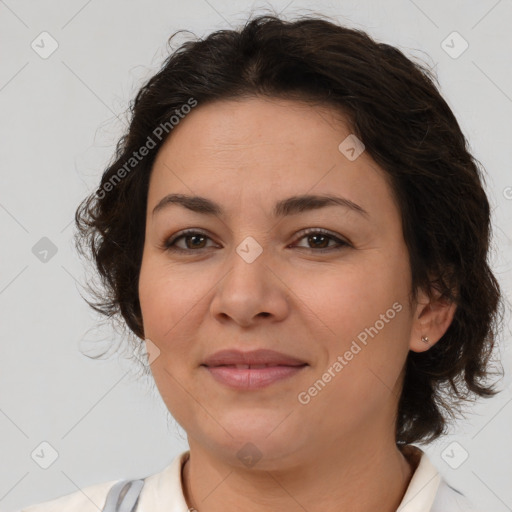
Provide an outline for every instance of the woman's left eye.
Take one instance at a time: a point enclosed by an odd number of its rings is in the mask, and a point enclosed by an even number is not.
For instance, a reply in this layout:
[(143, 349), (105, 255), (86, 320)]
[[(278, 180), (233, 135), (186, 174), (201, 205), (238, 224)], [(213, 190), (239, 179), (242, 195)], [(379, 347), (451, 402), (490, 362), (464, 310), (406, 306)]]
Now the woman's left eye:
[[(340, 249), (345, 246), (349, 246), (351, 244), (328, 232), (323, 230), (315, 229), (310, 229), (298, 239), (300, 240), (305, 239), (307, 243), (312, 243), (315, 247), (304, 247), (307, 249), (316, 249), (315, 253), (316, 252), (321, 251), (326, 251)], [(336, 245), (328, 247), (329, 241), (334, 241)]]
[[(340, 249), (346, 246), (350, 246), (350, 244), (329, 232), (319, 229), (311, 229), (301, 235), (297, 240), (301, 240), (305, 239), (307, 244), (312, 244), (312, 247), (306, 247), (298, 245), (293, 245), (290, 247), (298, 247), (312, 250), (315, 252), (328, 251)], [(206, 242), (211, 239), (208, 235), (202, 232), (193, 230), (189, 230), (173, 236), (166, 241), (163, 248), (168, 251), (185, 252), (191, 252), (191, 250), (198, 250), (207, 248)], [(177, 245), (177, 242), (183, 240), (185, 243), (185, 247)], [(329, 244), (333, 241), (335, 242), (334, 246)]]

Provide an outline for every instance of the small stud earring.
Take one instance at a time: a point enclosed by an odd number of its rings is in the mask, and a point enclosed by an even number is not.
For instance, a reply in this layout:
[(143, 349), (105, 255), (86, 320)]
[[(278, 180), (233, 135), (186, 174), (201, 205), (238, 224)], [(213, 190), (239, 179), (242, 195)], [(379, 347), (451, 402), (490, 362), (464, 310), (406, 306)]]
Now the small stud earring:
[(429, 341), (428, 337), (426, 336), (422, 336), (421, 339), (423, 342), (428, 343)]

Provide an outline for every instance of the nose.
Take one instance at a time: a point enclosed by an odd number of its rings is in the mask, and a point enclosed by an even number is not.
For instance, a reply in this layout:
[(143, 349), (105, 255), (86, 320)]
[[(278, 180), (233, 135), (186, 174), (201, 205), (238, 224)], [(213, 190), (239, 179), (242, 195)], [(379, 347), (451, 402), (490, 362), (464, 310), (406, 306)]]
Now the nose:
[(264, 322), (275, 322), (282, 321), (289, 313), (289, 288), (265, 254), (265, 251), (252, 262), (247, 261), (234, 250), (229, 262), (229, 268), (223, 279), (217, 284), (210, 308), (211, 314), (221, 323), (233, 322), (243, 327), (248, 327)]

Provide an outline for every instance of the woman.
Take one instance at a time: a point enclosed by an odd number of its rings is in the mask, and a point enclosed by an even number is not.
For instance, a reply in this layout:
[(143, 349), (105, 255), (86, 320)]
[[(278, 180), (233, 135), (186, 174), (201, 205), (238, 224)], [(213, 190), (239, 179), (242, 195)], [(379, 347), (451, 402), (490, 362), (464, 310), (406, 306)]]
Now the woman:
[(447, 421), (471, 395), (491, 396), (497, 392), (485, 384), (501, 301), (500, 288), (487, 263), (491, 217), (480, 171), (452, 112), (440, 95), (429, 72), (395, 48), (372, 40), (368, 35), (315, 17), (286, 22), (269, 15), (251, 19), (241, 31), (217, 31), (204, 40), (187, 42), (170, 56), (160, 71), (140, 90), (132, 106), (132, 122), (97, 190), (77, 208), (78, 246), (82, 253), (91, 252), (106, 288), (91, 305), (107, 315), (119, 314), (141, 344), (144, 339), (151, 371), (166, 406), (188, 435), (189, 448), (161, 472), (136, 481), (119, 480), (96, 485), (53, 501), (26, 508), (25, 512), (121, 510), (216, 512), (233, 510), (429, 512), (471, 511), (471, 503), (443, 480), (424, 452), (412, 443), (432, 441), (446, 432)]

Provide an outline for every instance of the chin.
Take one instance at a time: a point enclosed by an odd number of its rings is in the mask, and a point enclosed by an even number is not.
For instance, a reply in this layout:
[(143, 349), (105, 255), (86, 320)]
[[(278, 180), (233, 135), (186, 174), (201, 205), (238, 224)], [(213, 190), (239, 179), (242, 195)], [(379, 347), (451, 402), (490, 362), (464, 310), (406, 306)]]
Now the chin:
[(237, 423), (223, 423), (224, 428), (229, 432), (230, 436), (223, 430), (224, 435), (219, 439), (203, 438), (206, 445), (215, 453), (215, 457), (223, 459), (225, 463), (250, 469), (268, 470), (283, 469), (286, 465), (293, 466), (301, 463), (302, 458), (307, 455), (307, 450), (311, 448), (308, 437), (302, 428), (293, 429), (291, 425), (285, 426), (287, 419), (283, 420), (283, 415), (276, 421), (263, 420), (260, 416), (259, 421), (250, 421), (255, 418), (246, 415), (244, 419)]

